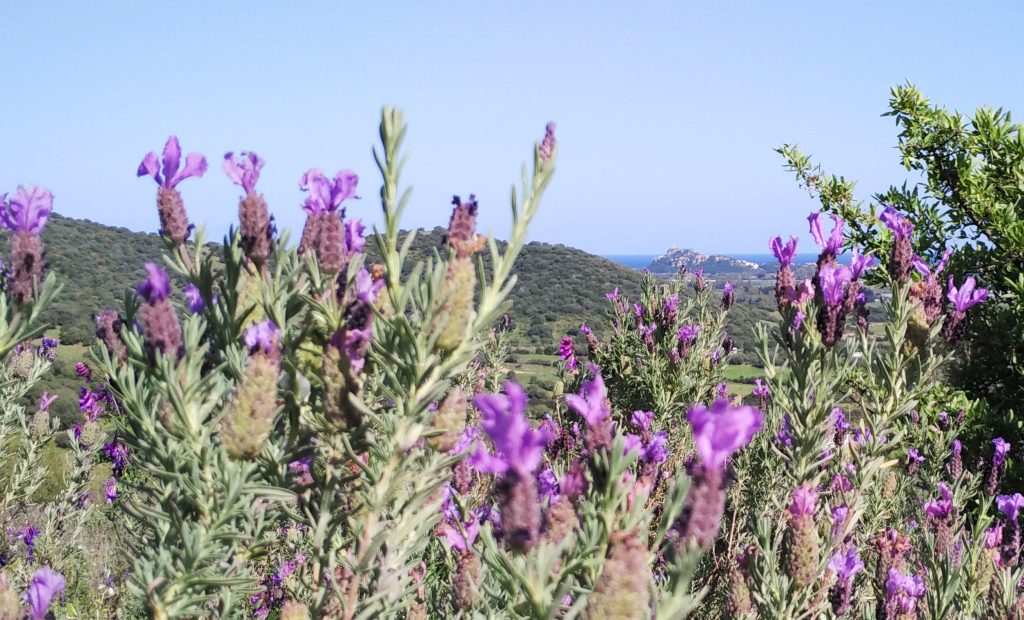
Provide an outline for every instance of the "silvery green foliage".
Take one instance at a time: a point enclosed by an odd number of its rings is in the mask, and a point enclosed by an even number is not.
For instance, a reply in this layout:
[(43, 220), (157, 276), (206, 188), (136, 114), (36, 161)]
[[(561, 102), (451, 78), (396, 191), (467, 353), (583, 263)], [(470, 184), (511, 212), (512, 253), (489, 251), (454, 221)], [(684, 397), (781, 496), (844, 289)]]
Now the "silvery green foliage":
[[(713, 400), (715, 388), (723, 382), (730, 351), (722, 346), (728, 338), (724, 331), (727, 310), (721, 303), (722, 295), (705, 282), (702, 274), (695, 274), (690, 287), (685, 273), (666, 282), (646, 273), (643, 280), (639, 299), (633, 300), (615, 291), (608, 294), (610, 308), (608, 315), (612, 333), (601, 340), (596, 334), (587, 338), (589, 358), (602, 369), (615, 410), (626, 417), (636, 410), (653, 411), (657, 419), (666, 424), (682, 417), (691, 404)], [(691, 329), (692, 338), (680, 338), (680, 330)]]
[[(747, 506), (748, 537), (729, 543), (734, 552), (751, 542), (742, 566), (734, 564), (731, 600), (751, 601), (743, 613), (767, 617), (808, 618), (821, 617), (977, 617), (1010, 612), (1018, 598), (1007, 590), (1020, 576), (1017, 569), (996, 567), (994, 550), (986, 544), (986, 530), (995, 523), (991, 499), (979, 489), (985, 472), (972, 472), (952, 464), (953, 442), (977, 406), (940, 385), (941, 369), (953, 353), (941, 337), (942, 320), (922, 326), (911, 283), (889, 279), (879, 333), (853, 326), (833, 348), (824, 345), (812, 318), (794, 323), (798, 311), (815, 318), (818, 301), (786, 305), (777, 327), (761, 326), (756, 335), (770, 390), (769, 430), (737, 462), (739, 485), (750, 489), (742, 500)], [(900, 573), (920, 577), (923, 589), (912, 610), (897, 616), (887, 605), (887, 563), (883, 561), (886, 536), (901, 548), (895, 565)], [(855, 548), (864, 567), (854, 575), (844, 609), (842, 587), (832, 561)], [(799, 486), (817, 490), (810, 516), (811, 537), (800, 538), (797, 499)], [(947, 517), (937, 518), (929, 511), (927, 502), (939, 499), (942, 484), (948, 490)], [(810, 572), (809, 585), (798, 585), (796, 572), (801, 561)], [(841, 408), (850, 427), (840, 430), (834, 408)], [(812, 549), (798, 548), (806, 539), (815, 541)]]
[(44, 447), (56, 438), (57, 420), (51, 418), (46, 397), (34, 408), (24, 406), (28, 393), (45, 378), (52, 366), (51, 358), (33, 339), (44, 332), (46, 325), (40, 321), (40, 315), (61, 289), (51, 272), (33, 287), (33, 294), (20, 304), (11, 303), (7, 290), (0, 293), (0, 412), (0, 462), (5, 465), (0, 477), (0, 561), (4, 585), (16, 593), (25, 593), (37, 568), (45, 566), (67, 576), (67, 582), (74, 593), (57, 613), (105, 615), (109, 611), (95, 590), (99, 584), (83, 566), (89, 564), (91, 543), (84, 531), (92, 521), (96, 500), (90, 497), (93, 466), (104, 439), (103, 433), (95, 428), (88, 445), (79, 440), (71, 430), (65, 434), (69, 449), (65, 454), (66, 464), (60, 491), (52, 500), (41, 502), (35, 496), (45, 478), (50, 475), (42, 459)]
[[(265, 270), (246, 262), (236, 233), (227, 238), (218, 257), (198, 237), (192, 246), (168, 242), (167, 267), (199, 289), (207, 308), (182, 322), (182, 356), (148, 352), (142, 333), (131, 327), (140, 307), (132, 297), (126, 299), (122, 337), (129, 354), (125, 364), (96, 348), (123, 411), (117, 422), (120, 436), (130, 449), (135, 476), (127, 492), (126, 510), (138, 524), (131, 587), (151, 617), (242, 617), (249, 613), (249, 600), (286, 551), (301, 555), (301, 566), (289, 577), (287, 598), (305, 604), (313, 617), (405, 617), (418, 600), (417, 570), (439, 517), (440, 489), (460, 456), (440, 454), (423, 446), (423, 439), (431, 435), (431, 408), (468, 369), (488, 329), (508, 307), (507, 295), (516, 281), (511, 269), (554, 168), (553, 157), (535, 148), (532, 175), (523, 168), (521, 189), (512, 191), (513, 227), (504, 252), (487, 239), (491, 270), (477, 266), (476, 299), (467, 317), (448, 316), (445, 282), (452, 256), (446, 250), (415, 263), (408, 255), (415, 233), (400, 237), (400, 221), (411, 193), (399, 187), (404, 160), (399, 151), (406, 129), (400, 110), (385, 108), (380, 129), (382, 147), (373, 151), (384, 180), (380, 194), (385, 226), (372, 237), (384, 264), (374, 269), (384, 286), (373, 309), (373, 343), (359, 387), (350, 382), (344, 406), (353, 423), (344, 428), (325, 414), (327, 384), (321, 370), (327, 340), (344, 325), (344, 309), (338, 291), (353, 290), (363, 259), (355, 255), (339, 279), (323, 273), (311, 253), (300, 256), (279, 238)], [(273, 432), (255, 459), (230, 457), (223, 441), (224, 418), (248, 364), (241, 337), (247, 327), (266, 319), (280, 328), (282, 353)], [(465, 321), (455, 345), (437, 343), (449, 321)], [(288, 465), (309, 462), (308, 478), (298, 479)], [(287, 532), (287, 548), (279, 546), (281, 532)]]

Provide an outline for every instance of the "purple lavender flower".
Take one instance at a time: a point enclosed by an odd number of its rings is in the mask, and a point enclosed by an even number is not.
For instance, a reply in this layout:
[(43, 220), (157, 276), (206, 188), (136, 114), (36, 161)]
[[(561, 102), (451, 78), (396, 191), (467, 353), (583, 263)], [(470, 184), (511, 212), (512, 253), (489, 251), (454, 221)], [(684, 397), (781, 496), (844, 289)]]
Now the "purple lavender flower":
[(111, 461), (114, 476), (118, 477), (122, 475), (130, 459), (130, 453), (128, 448), (116, 435), (112, 441), (104, 445), (103, 449), (105, 454)]
[(163, 151), (162, 170), (155, 151), (152, 151), (145, 156), (138, 169), (137, 176), (149, 175), (163, 188), (174, 188), (183, 180), (192, 177), (202, 177), (207, 169), (207, 161), (203, 155), (196, 153), (190, 153), (186, 156), (184, 168), (180, 168), (181, 149), (177, 137), (172, 135), (168, 138)]
[(812, 517), (816, 511), (816, 504), (818, 497), (818, 493), (813, 484), (806, 482), (793, 490), (791, 497), (791, 501), (788, 507), (789, 514), (794, 517), (801, 517), (805, 516)]
[(1007, 495), (1001, 495), (996, 498), (996, 503), (997, 509), (1005, 515), (1008, 521), (1012, 524), (1017, 522), (1020, 509), (1024, 507), (1024, 495), (1016, 493), (1011, 496)]
[(920, 466), (925, 460), (924, 456), (920, 454), (919, 450), (915, 448), (911, 448), (907, 450), (907, 459), (908, 473), (912, 475), (918, 470)]
[(645, 432), (649, 431), (654, 416), (653, 412), (647, 411), (638, 411), (633, 412), (631, 416), (631, 421), (636, 427)]
[(700, 405), (695, 405), (688, 410), (687, 419), (693, 429), (695, 448), (704, 466), (710, 468), (721, 468), (732, 454), (747, 444), (760, 429), (763, 422), (763, 414), (755, 408), (748, 406), (733, 407), (724, 399), (715, 400), (710, 409)]
[(247, 327), (244, 333), (244, 342), (250, 353), (261, 351), (265, 354), (269, 355), (276, 351), (280, 341), (281, 333), (277, 326), (270, 320), (265, 320)]
[(734, 285), (730, 282), (726, 282), (723, 287), (723, 295), (721, 304), (724, 311), (730, 309), (734, 302)]
[(305, 173), (299, 183), (300, 189), (309, 193), (309, 194), (302, 208), (310, 215), (336, 211), (345, 200), (360, 197), (355, 194), (358, 181), (358, 177), (352, 170), (342, 170), (337, 173), (333, 180), (328, 179), (320, 169), (312, 168)]
[(925, 595), (925, 585), (923, 580), (917, 576), (906, 575), (894, 568), (890, 568), (886, 581), (886, 603), (887, 617), (894, 618), (905, 617), (914, 617), (918, 601)]
[(605, 294), (606, 299), (613, 302), (619, 300), (619, 295), (618, 286), (614, 290)]
[(184, 288), (183, 293), (185, 297), (187, 307), (192, 314), (201, 314), (205, 308), (205, 302), (199, 289), (192, 283), (188, 283)]
[(50, 395), (49, 393), (44, 391), (41, 396), (39, 401), (38, 408), (39, 411), (47, 411), (50, 406), (59, 397), (56, 395)]
[(559, 490), (557, 478), (552, 468), (547, 467), (538, 474), (538, 488), (542, 499), (547, 500), (552, 503), (558, 499), (559, 495)]
[(845, 503), (833, 508), (831, 512), (833, 521), (831, 531), (831, 535), (834, 540), (838, 541), (842, 539), (844, 531), (849, 514), (849, 507)]
[(577, 365), (577, 361), (574, 349), (573, 339), (570, 337), (562, 337), (560, 346), (559, 353), (568, 370), (572, 371), (576, 369)]
[(52, 195), (48, 190), (32, 185), (26, 187), (20, 185), (8, 202), (6, 194), (0, 194), (0, 224), (9, 231), (13, 233), (20, 233), (33, 237), (38, 237), (45, 226), (52, 211)]
[(75, 368), (77, 376), (87, 382), (90, 382), (92, 379), (92, 372), (88, 365), (80, 361), (75, 363)]
[(599, 368), (591, 362), (587, 368), (592, 378), (582, 382), (580, 395), (570, 394), (565, 395), (567, 405), (584, 418), (589, 426), (596, 426), (608, 418), (611, 413), (606, 390)]
[(223, 169), (232, 182), (242, 187), (247, 194), (253, 193), (262, 168), (265, 161), (255, 153), (243, 151), (237, 159), (232, 152), (227, 152), (224, 157)]
[(779, 262), (781, 267), (786, 267), (791, 265), (795, 257), (798, 240), (796, 236), (791, 236), (784, 246), (780, 236), (775, 236), (769, 240), (769, 247), (772, 253)]
[(490, 438), (497, 452), (494, 456), (486, 453), (480, 444), (474, 458), (474, 465), (481, 471), (493, 473), (505, 473), (513, 470), (529, 476), (540, 465), (544, 447), (552, 437), (543, 430), (533, 430), (525, 416), (526, 396), (521, 387), (512, 381), (504, 383), (505, 394), (479, 394), (472, 401), (481, 412), (481, 426)]
[(115, 477), (111, 477), (106, 480), (104, 487), (106, 498), (108, 503), (112, 503), (118, 496), (117, 489), (117, 483)]
[(764, 382), (760, 379), (755, 379), (755, 388), (751, 393), (759, 399), (759, 408), (764, 411), (767, 407), (767, 399), (770, 393), (770, 390), (767, 383)]
[(835, 434), (835, 443), (840, 444), (848, 431), (852, 430), (852, 426), (846, 421), (845, 415), (841, 408), (835, 407), (831, 413), (834, 424)]
[(1006, 460), (1012, 446), (1000, 437), (993, 439), (994, 450), (993, 455), (986, 479), (984, 489), (987, 494), (993, 495), (998, 488), (1006, 468)]
[(18, 538), (20, 538), (25, 546), (25, 558), (32, 560), (34, 551), (35, 541), (39, 534), (39, 530), (30, 524), (21, 530), (18, 534)]
[(792, 327), (794, 331), (800, 332), (804, 321), (806, 319), (806, 315), (803, 311), (798, 311), (794, 316), (792, 322)]
[(842, 247), (844, 222), (843, 219), (835, 215), (830, 216), (833, 221), (834, 225), (830, 235), (827, 239), (824, 238), (820, 222), (819, 223), (820, 212), (815, 212), (810, 214), (807, 218), (810, 226), (810, 232), (814, 240), (822, 249), (822, 255), (830, 255), (834, 258), (839, 252)]
[(669, 453), (667, 446), (668, 436), (663, 430), (652, 435), (650, 439), (642, 448), (639, 458), (640, 461), (646, 463), (660, 463), (667, 460)]
[(557, 141), (555, 137), (555, 122), (548, 122), (546, 126), (544, 137), (538, 149), (538, 157), (541, 162), (548, 162), (551, 158), (556, 147)]
[(84, 386), (80, 388), (79, 404), (80, 412), (90, 421), (96, 421), (103, 412), (103, 407), (98, 401), (96, 393), (92, 391), (89, 387)]
[(855, 546), (849, 544), (845, 553), (840, 551), (833, 555), (829, 563), (829, 570), (836, 574), (837, 582), (830, 590), (829, 595), (833, 611), (838, 616), (842, 616), (847, 613), (850, 607), (853, 593), (853, 580), (857, 573), (863, 571), (864, 565), (859, 557)]
[(859, 248), (854, 248), (850, 266), (851, 278), (855, 280), (860, 278), (870, 269), (876, 266), (879, 262), (877, 258), (872, 255), (863, 255), (859, 253)]
[(960, 288), (954, 287), (953, 277), (949, 275), (948, 282), (948, 290), (947, 297), (954, 306), (956, 312), (963, 314), (970, 308), (977, 304), (985, 301), (988, 297), (989, 291), (983, 288), (976, 288), (976, 281), (972, 276), (968, 276)]
[(461, 552), (467, 552), (473, 544), (478, 536), (480, 524), (480, 517), (479, 513), (474, 512), (469, 515), (469, 520), (461, 524), (455, 523), (444, 523), (440, 528), (443, 534), (444, 541), (451, 549)]
[(65, 588), (65, 580), (63, 576), (47, 566), (43, 566), (36, 570), (26, 593), (26, 599), (31, 609), (31, 620), (44, 620), (53, 598)]
[(958, 439), (953, 439), (951, 447), (951, 455), (948, 467), (951, 478), (955, 480), (960, 477), (962, 470), (962, 442)]
[(926, 514), (933, 519), (944, 520), (952, 513), (954, 507), (952, 502), (953, 496), (951, 489), (944, 482), (939, 482), (938, 487), (940, 495), (940, 499), (936, 500), (930, 500), (924, 503), (923, 507)]
[(696, 324), (692, 325), (688, 324), (680, 327), (680, 328), (677, 332), (677, 338), (680, 344), (685, 348), (693, 345), (696, 341), (697, 337), (701, 330), (701, 326)]
[(879, 216), (879, 220), (893, 231), (895, 239), (890, 256), (889, 272), (892, 277), (900, 282), (907, 282), (912, 268), (913, 251), (911, 238), (914, 228), (913, 224), (906, 218), (898, 213), (893, 207), (889, 206)]
[(1004, 464), (1012, 446), (1009, 442), (1006, 442), (1002, 437), (998, 437), (992, 440), (994, 447), (993, 460), (993, 464), (997, 466)]
[(580, 333), (584, 335), (588, 335), (592, 334), (592, 330), (585, 322), (581, 324), (579, 329)]
[(912, 223), (905, 217), (898, 213), (892, 206), (888, 206), (877, 218), (897, 235), (906, 237), (912, 234), (914, 227)]
[(148, 262), (144, 265), (149, 277), (136, 287), (136, 293), (150, 304), (154, 304), (168, 298), (170, 291), (170, 281), (166, 272), (158, 265), (152, 262)]
[(829, 569), (836, 574), (839, 579), (847, 581), (852, 580), (855, 575), (864, 569), (864, 565), (859, 556), (856, 547), (851, 545), (847, 549), (845, 553), (839, 552), (833, 555), (829, 563)]
[(844, 266), (837, 266), (833, 264), (823, 265), (819, 271), (818, 277), (819, 285), (825, 303), (830, 306), (835, 306), (841, 304), (844, 298), (844, 286), (851, 280), (852, 274), (851, 270)]
[(793, 440), (791, 432), (790, 420), (788, 414), (783, 414), (780, 425), (780, 429), (776, 434), (776, 440), (777, 444), (786, 447), (791, 447), (793, 444)]

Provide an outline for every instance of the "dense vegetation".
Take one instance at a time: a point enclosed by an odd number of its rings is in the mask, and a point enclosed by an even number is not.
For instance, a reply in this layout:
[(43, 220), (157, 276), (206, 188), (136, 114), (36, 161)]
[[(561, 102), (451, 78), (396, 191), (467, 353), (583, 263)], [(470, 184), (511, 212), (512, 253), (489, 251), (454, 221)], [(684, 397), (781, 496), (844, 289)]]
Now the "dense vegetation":
[[(823, 174), (792, 146), (781, 149), (802, 182), (819, 193), (824, 210), (806, 218), (819, 255), (812, 267), (796, 265), (797, 237), (769, 239), (777, 273), (730, 284), (699, 272), (668, 278), (637, 274), (566, 247), (526, 243), (528, 228), (556, 166), (554, 124), (534, 146), (532, 171), (512, 198), (512, 231), (504, 244), (476, 234), (477, 201), (455, 199), (449, 226), (412, 237), (401, 231), (403, 114), (384, 108), (377, 157), (384, 230), (368, 239), (341, 206), (357, 192), (356, 174), (344, 169), (331, 179), (315, 167), (302, 176), (307, 218), (298, 248), (280, 245), (257, 181), (264, 161), (254, 153), (226, 156), (223, 170), (242, 190), (238, 230), (223, 244), (192, 245), (189, 213), (175, 186), (207, 171), (202, 154), (182, 155), (176, 137), (144, 157), (138, 173), (156, 180), (161, 252), (120, 304), (97, 314), (91, 364), (72, 367), (81, 387), (72, 430), (63, 434), (65, 468), (58, 484), (50, 474), (58, 426), (48, 376), (66, 379), (80, 350), (46, 337), (60, 272), (42, 261), (53, 196), (41, 187), (20, 187), (0, 204), (0, 223), (10, 232), (10, 258), (0, 292), (0, 551), (0, 617), (249, 618), (540, 618), (875, 618), (881, 620), (1024, 617), (1024, 495), (1015, 492), (1015, 445), (994, 432), (1015, 427), (1005, 399), (1019, 369), (1012, 354), (990, 359), (984, 391), (963, 377), (987, 341), (978, 329), (1019, 310), (1021, 208), (1012, 179), (1024, 178), (1024, 130), (980, 111), (969, 126), (925, 104), (908, 88), (895, 91), (893, 107), (905, 130), (900, 142), (911, 168), (941, 168), (920, 193), (889, 194), (881, 211), (852, 201), (852, 184)], [(513, 349), (549, 351), (556, 340), (558, 355), (533, 358), (551, 368), (551, 385), (520, 380), (539, 364), (515, 365)], [(734, 361), (755, 355), (763, 374), (748, 391), (737, 392)], [(928, 160), (937, 144), (967, 163)], [(979, 240), (980, 246), (942, 247), (948, 238)], [(1020, 344), (1007, 324), (1005, 352)]]

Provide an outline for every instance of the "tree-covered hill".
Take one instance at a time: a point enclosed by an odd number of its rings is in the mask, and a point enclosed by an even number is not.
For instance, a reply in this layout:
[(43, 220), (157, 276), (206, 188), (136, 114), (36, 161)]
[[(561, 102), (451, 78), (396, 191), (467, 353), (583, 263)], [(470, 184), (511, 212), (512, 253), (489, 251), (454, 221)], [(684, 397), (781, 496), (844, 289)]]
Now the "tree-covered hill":
[[(512, 295), (513, 306), (510, 315), (515, 325), (515, 342), (522, 349), (552, 354), (563, 335), (576, 335), (580, 322), (585, 321), (599, 331), (604, 328), (607, 305), (604, 294), (617, 287), (622, 294), (635, 298), (639, 291), (642, 274), (606, 259), (567, 246), (534, 242), (526, 245), (514, 266), (519, 281)], [(47, 320), (60, 327), (61, 340), (66, 343), (91, 342), (93, 330), (91, 314), (102, 307), (119, 307), (125, 290), (134, 286), (142, 276), (142, 264), (159, 256), (164, 245), (156, 234), (136, 232), (54, 214), (43, 235), (50, 267), (60, 278), (65, 287), (48, 313)], [(751, 283), (737, 286), (737, 305), (730, 314), (730, 331), (742, 349), (748, 349), (750, 331), (755, 321), (770, 319), (772, 312), (769, 288)], [(414, 256), (423, 256), (443, 245), (444, 228), (418, 231), (412, 251)], [(367, 244), (370, 261), (374, 260), (373, 242)], [(4, 234), (3, 256), (10, 251)]]

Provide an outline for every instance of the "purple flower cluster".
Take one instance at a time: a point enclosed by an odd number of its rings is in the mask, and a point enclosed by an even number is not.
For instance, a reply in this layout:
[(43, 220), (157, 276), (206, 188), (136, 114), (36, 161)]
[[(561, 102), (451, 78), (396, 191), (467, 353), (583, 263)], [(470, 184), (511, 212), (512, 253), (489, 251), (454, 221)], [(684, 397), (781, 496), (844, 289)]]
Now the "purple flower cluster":
[[(46, 268), (45, 251), (40, 235), (52, 211), (52, 194), (47, 190), (34, 186), (19, 186), (14, 194), (9, 200), (7, 194), (0, 194), (0, 225), (12, 233), (11, 244), (11, 259), (6, 276), (6, 287), (18, 305), (33, 297), (36, 284), (42, 280)], [(0, 266), (0, 272), (5, 271)]]

